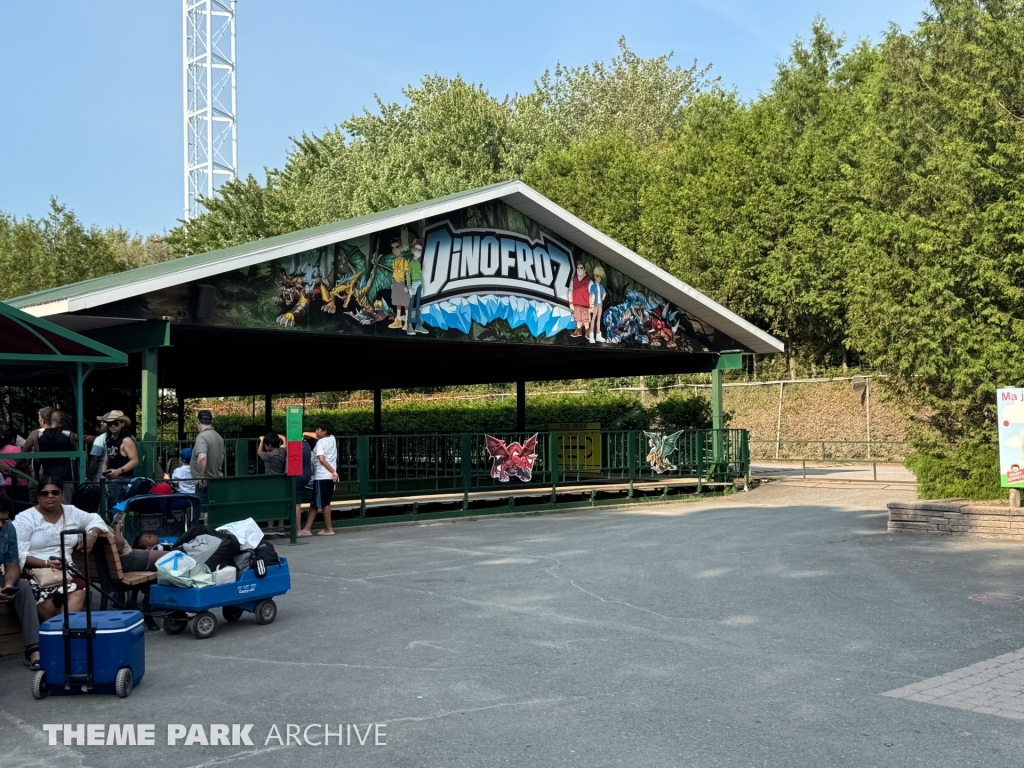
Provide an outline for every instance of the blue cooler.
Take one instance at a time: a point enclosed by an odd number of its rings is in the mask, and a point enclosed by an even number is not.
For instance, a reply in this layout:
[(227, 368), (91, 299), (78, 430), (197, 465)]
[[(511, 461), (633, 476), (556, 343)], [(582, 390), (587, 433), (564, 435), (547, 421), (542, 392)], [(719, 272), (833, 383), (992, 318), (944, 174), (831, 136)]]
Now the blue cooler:
[[(91, 613), (91, 622), (96, 634), (91, 638), (92, 652), (92, 670), (89, 669), (89, 637), (73, 637), (70, 641), (70, 655), (71, 679), (67, 679), (66, 658), (64, 633), (65, 617), (60, 615), (45, 621), (40, 628), (40, 663), (39, 684), (33, 684), (33, 693), (61, 695), (81, 693), (88, 674), (92, 677), (91, 693), (114, 693), (123, 697), (128, 695), (133, 687), (141, 682), (145, 671), (145, 659), (143, 615), (138, 611), (105, 611)], [(69, 613), (69, 625), (72, 632), (81, 632), (87, 629), (87, 616), (85, 612)]]

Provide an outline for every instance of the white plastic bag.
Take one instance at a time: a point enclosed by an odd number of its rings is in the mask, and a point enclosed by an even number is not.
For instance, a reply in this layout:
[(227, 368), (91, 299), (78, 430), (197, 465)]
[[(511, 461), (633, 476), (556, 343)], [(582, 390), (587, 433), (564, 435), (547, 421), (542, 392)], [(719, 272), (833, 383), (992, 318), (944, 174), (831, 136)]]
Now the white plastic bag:
[(222, 566), (212, 573), (216, 584), (234, 583), (237, 579), (237, 569), (233, 566), (227, 565), (229, 566)]
[(195, 559), (180, 551), (172, 551), (157, 561), (156, 565), (158, 578), (157, 583), (163, 586), (189, 588), (199, 588), (214, 585), (215, 581), (209, 569), (205, 564), (197, 563)]
[(251, 517), (247, 519), (226, 524), (217, 528), (218, 531), (224, 531), (233, 535), (239, 542), (241, 550), (255, 549), (265, 537), (258, 524)]

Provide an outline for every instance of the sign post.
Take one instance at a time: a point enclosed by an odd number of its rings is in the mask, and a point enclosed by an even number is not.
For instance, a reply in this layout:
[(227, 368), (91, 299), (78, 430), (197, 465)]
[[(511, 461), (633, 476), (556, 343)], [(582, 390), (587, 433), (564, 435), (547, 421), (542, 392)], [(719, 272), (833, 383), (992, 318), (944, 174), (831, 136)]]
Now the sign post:
[(287, 475), (292, 476), (302, 476), (302, 452), (301, 448), (303, 415), (303, 408), (298, 406), (287, 407), (286, 424), (287, 456)]
[(1010, 489), (1010, 506), (1020, 506), (1020, 489), (1024, 487), (1024, 388), (1004, 388), (997, 391), (998, 430), (1001, 486)]
[[(288, 406), (286, 414), (287, 466), (287, 475), (291, 477), (301, 477), (302, 473), (303, 408), (298, 406)], [(297, 542), (297, 531), (301, 522), (298, 518), (298, 506), (296, 506), (296, 512), (290, 526), (290, 539), (293, 544)]]

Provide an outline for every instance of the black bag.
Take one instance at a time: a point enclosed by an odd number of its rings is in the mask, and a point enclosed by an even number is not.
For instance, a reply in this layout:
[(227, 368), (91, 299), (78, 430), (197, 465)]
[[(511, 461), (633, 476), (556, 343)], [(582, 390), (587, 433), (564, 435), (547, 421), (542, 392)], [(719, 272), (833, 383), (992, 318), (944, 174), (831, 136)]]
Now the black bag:
[(268, 541), (262, 541), (255, 549), (242, 551), (234, 559), (234, 564), (239, 572), (249, 569), (254, 569), (256, 577), (261, 578), (266, 575), (266, 567), (274, 565), (281, 565), (281, 560), (273, 546)]
[(153, 481), (147, 478), (140, 477), (132, 479), (122, 498), (124, 500), (137, 496), (148, 495), (155, 485)]
[(199, 522), (193, 526), (174, 542), (171, 549), (182, 551), (194, 558), (198, 562), (205, 563), (213, 572), (223, 565), (232, 564), (235, 558), (240, 552), (240, 545), (237, 539), (231, 534), (225, 531), (219, 531)]

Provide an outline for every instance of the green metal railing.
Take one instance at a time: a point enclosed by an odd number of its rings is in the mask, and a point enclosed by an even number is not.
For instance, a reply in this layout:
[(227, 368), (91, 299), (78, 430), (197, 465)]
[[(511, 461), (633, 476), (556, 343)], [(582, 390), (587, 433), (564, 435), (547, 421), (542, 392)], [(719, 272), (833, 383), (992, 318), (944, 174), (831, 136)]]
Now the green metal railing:
[[(498, 493), (512, 507), (516, 496), (550, 496), (551, 505), (561, 505), (557, 495), (579, 489), (594, 501), (604, 485), (612, 496), (627, 491), (632, 500), (634, 485), (656, 481), (692, 479), (699, 493), (705, 484), (731, 484), (736, 477), (749, 480), (750, 453), (746, 430), (690, 430), (682, 432), (661, 474), (650, 465), (651, 444), (643, 431), (556, 431), (536, 433), (535, 457), (527, 481), (516, 473), (500, 475), (484, 434), (450, 434), (339, 436), (335, 501), (359, 502), (358, 517), (366, 517), (367, 502), (395, 498), (398, 505), (412, 503), (414, 515), (418, 504), (429, 502), (429, 496), (462, 497), (462, 512), (469, 510), (470, 494)], [(258, 520), (291, 520), (286, 508), (294, 501), (284, 489), (295, 480), (281, 476), (267, 476), (261, 461), (256, 460), (257, 439), (226, 439), (223, 478), (211, 483), (211, 512), (219, 522), (253, 516)], [(182, 449), (193, 445), (192, 441), (139, 442), (140, 465), (134, 475), (159, 480), (172, 471)], [(535, 433), (501, 433), (506, 445), (523, 444)], [(105, 482), (99, 482), (102, 507), (106, 506)]]
[[(650, 447), (643, 431), (567, 431), (538, 433), (530, 479), (525, 482), (516, 475), (505, 480), (491, 475), (495, 465), (484, 434), (446, 434), (339, 436), (335, 498), (372, 499), (399, 496), (547, 487), (554, 489), (584, 484), (606, 484), (672, 478), (692, 478), (711, 483), (726, 482), (749, 474), (749, 449), (745, 430), (689, 430), (680, 435), (675, 452), (669, 458), (669, 469), (659, 475), (648, 462)], [(224, 475), (237, 477), (263, 474), (263, 464), (255, 459), (257, 440), (240, 438), (226, 441)], [(158, 464), (152, 475), (166, 470), (188, 441), (167, 441), (141, 444), (140, 449), (146, 460)], [(506, 445), (523, 444), (535, 433), (501, 433)]]
[[(515, 477), (505, 483), (490, 475), (494, 466), (484, 434), (445, 434), (336, 436), (338, 451), (336, 496), (363, 492), (370, 496), (474, 490), (505, 487), (536, 486), (604, 483), (671, 477), (701, 478), (709, 482), (722, 482), (748, 474), (750, 455), (746, 430), (685, 430), (677, 441), (676, 451), (669, 456), (670, 469), (659, 475), (647, 459), (650, 447), (643, 431), (578, 431), (538, 432), (531, 479), (525, 483)], [(225, 441), (226, 453), (222, 468), (225, 477), (265, 474), (263, 464), (256, 459), (257, 440), (237, 438)], [(146, 466), (136, 474), (155, 477), (173, 465), (183, 448), (192, 446), (190, 441), (140, 442), (140, 463)], [(500, 437), (508, 445), (525, 443), (534, 433), (502, 433)]]
[(751, 458), (755, 460), (764, 460), (850, 461), (854, 462), (873, 461), (885, 462), (889, 461), (902, 462), (911, 448), (908, 442), (881, 441), (767, 440), (749, 440)]

